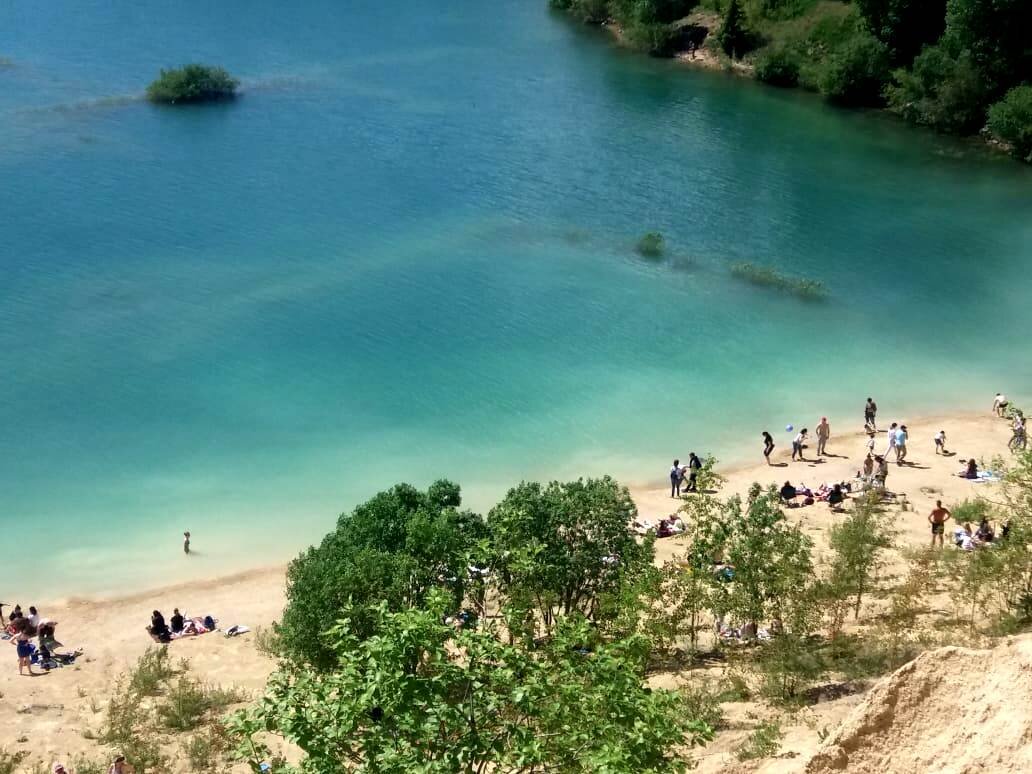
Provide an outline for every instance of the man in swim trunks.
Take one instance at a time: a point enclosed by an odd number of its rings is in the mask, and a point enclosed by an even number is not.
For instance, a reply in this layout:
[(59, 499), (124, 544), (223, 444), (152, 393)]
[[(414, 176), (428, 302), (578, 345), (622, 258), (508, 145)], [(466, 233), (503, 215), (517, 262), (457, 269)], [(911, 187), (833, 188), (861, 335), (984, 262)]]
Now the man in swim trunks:
[(876, 430), (876, 424), (875, 424), (877, 408), (876, 404), (871, 397), (868, 397), (864, 410), (865, 426), (870, 428), (872, 430)]
[(942, 506), (941, 500), (936, 500), (936, 506), (928, 516), (928, 520), (931, 526), (931, 531), (932, 535), (930, 547), (935, 548), (936, 538), (941, 549), (943, 546), (943, 539), (945, 524), (946, 521), (951, 515), (950, 511)]
[(1005, 395), (1001, 393), (997, 393), (994, 399), (993, 406), (993, 410), (996, 415), (1003, 418), (1006, 414), (1006, 410), (1009, 404), (1008, 400)]

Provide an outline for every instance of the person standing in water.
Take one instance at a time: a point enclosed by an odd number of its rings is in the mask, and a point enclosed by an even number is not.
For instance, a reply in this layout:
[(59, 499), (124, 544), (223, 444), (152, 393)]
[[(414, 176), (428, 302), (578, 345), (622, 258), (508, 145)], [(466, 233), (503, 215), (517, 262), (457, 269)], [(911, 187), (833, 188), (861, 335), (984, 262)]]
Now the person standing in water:
[(189, 555), (190, 553), (190, 548), (191, 534), (188, 530), (183, 533), (184, 539), (183, 546), (184, 554)]
[(817, 445), (817, 456), (826, 456), (826, 444), (830, 436), (830, 426), (826, 417), (822, 417), (816, 429)]
[(768, 465), (772, 464), (770, 460), (770, 455), (775, 447), (773, 439), (770, 433), (766, 431), (763, 431), (762, 435), (764, 442), (763, 456), (764, 456)]
[(864, 411), (865, 427), (868, 427), (872, 430), (876, 431), (876, 416), (877, 408), (876, 404), (871, 397), (868, 397), (866, 403)]

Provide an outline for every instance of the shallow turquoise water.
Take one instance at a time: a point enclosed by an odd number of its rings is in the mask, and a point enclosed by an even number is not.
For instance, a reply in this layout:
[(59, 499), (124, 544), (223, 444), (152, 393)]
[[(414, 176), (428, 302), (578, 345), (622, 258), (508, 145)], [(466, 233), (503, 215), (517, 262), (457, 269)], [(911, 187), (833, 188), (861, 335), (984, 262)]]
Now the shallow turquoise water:
[[(331, 527), (336, 514), (397, 480), (457, 479), (475, 507), (485, 508), (520, 477), (567, 477), (611, 471), (632, 482), (662, 479), (671, 455), (710, 449), (725, 457), (753, 451), (759, 431), (825, 414), (858, 415), (867, 393), (897, 415), (955, 406), (999, 388), (1019, 394), (1032, 372), (1023, 339), (1031, 321), (1032, 179), (1029, 170), (875, 116), (834, 111), (817, 100), (616, 52), (604, 35), (568, 24), (537, 2), (351, 4), (80, 2), (7, 3), (0, 12), (0, 162), (0, 429), (0, 518), (7, 551), (0, 577), (0, 596), (107, 593), (284, 559)], [(138, 99), (158, 68), (190, 60), (219, 62), (243, 79), (245, 95), (232, 105), (161, 110)], [(825, 281), (832, 293), (817, 305), (742, 284), (728, 275), (728, 264), (745, 259)], [(664, 232), (672, 254), (660, 263), (636, 259), (631, 246), (645, 229)], [(192, 529), (197, 555), (187, 562), (178, 548), (182, 529)]]

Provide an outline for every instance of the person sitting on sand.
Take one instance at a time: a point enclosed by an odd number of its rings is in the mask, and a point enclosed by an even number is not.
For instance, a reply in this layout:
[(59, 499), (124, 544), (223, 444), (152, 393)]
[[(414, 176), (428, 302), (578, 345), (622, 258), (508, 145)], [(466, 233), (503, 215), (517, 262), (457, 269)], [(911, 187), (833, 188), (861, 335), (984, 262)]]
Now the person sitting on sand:
[(840, 508), (845, 499), (845, 495), (840, 484), (836, 483), (828, 495), (827, 501), (831, 509), (836, 510)]
[(182, 633), (184, 626), (184, 618), (178, 608), (174, 608), (173, 614), (170, 619), (170, 628), (172, 633)]
[(786, 481), (780, 490), (780, 495), (783, 501), (787, 503), (791, 503), (797, 495), (797, 488), (788, 481)]
[(954, 539), (955, 545), (963, 550), (968, 551), (974, 550), (975, 546), (969, 523), (954, 529)]
[(975, 533), (976, 540), (982, 543), (990, 543), (994, 541), (995, 533), (990, 522), (984, 516), (980, 522), (979, 526)]
[(940, 430), (934, 437), (935, 451), (936, 454), (947, 454), (945, 445), (946, 441), (946, 435), (944, 430)]
[(873, 475), (875, 462), (870, 452), (868, 453), (863, 464), (863, 476), (865, 480), (870, 481)]
[(159, 611), (155, 610), (152, 613), (151, 624), (147, 629), (148, 632), (155, 641), (161, 643), (169, 643), (171, 640), (171, 634), (163, 616)]
[(964, 469), (959, 473), (957, 475), (963, 478), (970, 479), (978, 479), (978, 466), (976, 460), (972, 458), (973, 459), (968, 460)]
[(882, 488), (886, 487), (886, 482), (889, 471), (888, 463), (885, 457), (878, 455), (874, 460), (876, 468), (874, 476), (874, 483)]
[(942, 506), (941, 500), (936, 500), (936, 506), (931, 512), (928, 517), (928, 521), (931, 526), (931, 547), (934, 547), (937, 539), (941, 549), (943, 546), (943, 541), (945, 522), (951, 515), (950, 511)]

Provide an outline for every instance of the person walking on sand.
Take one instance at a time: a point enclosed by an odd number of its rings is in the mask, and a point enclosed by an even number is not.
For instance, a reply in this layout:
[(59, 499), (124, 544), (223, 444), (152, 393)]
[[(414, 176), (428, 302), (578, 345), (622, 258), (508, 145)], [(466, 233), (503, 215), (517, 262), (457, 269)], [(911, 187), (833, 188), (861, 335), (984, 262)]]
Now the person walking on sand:
[(947, 454), (947, 451), (945, 447), (946, 439), (946, 435), (944, 430), (940, 430), (934, 437), (935, 449), (935, 454)]
[(687, 467), (689, 471), (688, 485), (685, 491), (697, 492), (697, 483), (698, 471), (703, 467), (700, 458), (694, 452), (690, 452), (689, 459)]
[(808, 432), (807, 428), (802, 428), (800, 432), (794, 438), (792, 446), (792, 461), (796, 461), (798, 456), (798, 461), (805, 461), (803, 453), (803, 445), (808, 436)]
[(865, 427), (873, 431), (876, 431), (876, 418), (877, 408), (876, 404), (871, 397), (868, 397), (866, 402), (864, 411)]
[(928, 521), (931, 526), (931, 543), (930, 547), (934, 548), (937, 540), (940, 548), (943, 548), (943, 538), (945, 527), (945, 522), (951, 515), (950, 511), (942, 506), (941, 500), (936, 500), (936, 506), (931, 512), (928, 517)]
[(830, 426), (826, 417), (822, 417), (816, 429), (817, 443), (817, 456), (826, 456), (826, 444), (830, 436)]
[(881, 456), (886, 458), (895, 450), (896, 442), (896, 431), (898, 427), (897, 423), (893, 422), (890, 427), (887, 433), (887, 438), (888, 444), (885, 451)]
[(896, 459), (899, 466), (903, 466), (907, 451), (908, 434), (906, 425), (901, 425), (896, 432)]
[(1005, 417), (1006, 411), (1009, 404), (1008, 400), (1004, 394), (998, 392), (994, 399), (992, 410), (999, 417)]
[(770, 460), (770, 455), (775, 447), (773, 439), (770, 433), (766, 431), (763, 431), (762, 435), (764, 443), (763, 455), (768, 465), (772, 464)]
[(190, 553), (190, 547), (191, 535), (190, 531), (186, 531), (183, 533), (184, 539), (183, 546), (184, 554), (189, 555)]
[(673, 498), (680, 496), (680, 491), (683, 480), (683, 472), (678, 459), (674, 459), (669, 474), (671, 486), (671, 492), (670, 497)]

